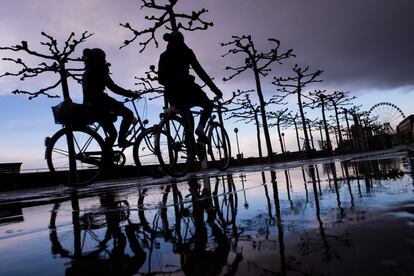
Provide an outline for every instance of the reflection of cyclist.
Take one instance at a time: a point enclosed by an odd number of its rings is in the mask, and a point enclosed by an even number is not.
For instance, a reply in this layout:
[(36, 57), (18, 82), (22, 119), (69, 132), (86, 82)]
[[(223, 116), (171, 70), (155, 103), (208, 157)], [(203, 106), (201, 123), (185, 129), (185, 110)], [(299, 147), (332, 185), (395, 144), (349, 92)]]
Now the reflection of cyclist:
[[(135, 231), (136, 229), (135, 225), (129, 223), (129, 202), (117, 200), (114, 193), (109, 192), (100, 195), (100, 202), (106, 220), (102, 220), (101, 212), (92, 211), (79, 215), (84, 212), (80, 210), (78, 193), (71, 193), (71, 200), (73, 211), (72, 221), (73, 227), (66, 227), (61, 225), (56, 221), (58, 217), (60, 204), (56, 202), (51, 213), (50, 224), (50, 240), (52, 244), (52, 254), (70, 259), (70, 262), (65, 262), (65, 275), (136, 275), (144, 263), (147, 257), (145, 252), (141, 246)], [(123, 228), (124, 221), (128, 222)], [(103, 239), (101, 234), (105, 232)], [(68, 242), (72, 240), (73, 244)]]
[(84, 104), (91, 105), (99, 120), (108, 136), (106, 141), (107, 145), (112, 146), (116, 140), (117, 134), (116, 128), (110, 119), (107, 119), (109, 113), (113, 113), (117, 116), (122, 116), (123, 118), (120, 126), (118, 142), (120, 147), (128, 146), (126, 138), (128, 129), (132, 122), (134, 117), (132, 111), (127, 108), (121, 103), (106, 94), (104, 91), (106, 87), (115, 93), (127, 97), (136, 97), (138, 94), (120, 87), (113, 82), (109, 75), (109, 63), (106, 62), (105, 53), (102, 49), (95, 48), (93, 49), (84, 49), (83, 54), (83, 59), (85, 63), (85, 71), (83, 75), (83, 96)]
[[(191, 195), (193, 211), (192, 215), (194, 219), (194, 238), (192, 239), (193, 245), (186, 248), (191, 250), (186, 250), (181, 253), (181, 263), (183, 271), (187, 275), (218, 275), (230, 265), (227, 262), (231, 247), (231, 241), (227, 236), (225, 231), (219, 227), (215, 221), (214, 207), (212, 205), (211, 196), (205, 188), (200, 194), (200, 187), (195, 178), (191, 178), (189, 181), (189, 188)], [(241, 260), (241, 255), (236, 257), (236, 267)], [(204, 212), (207, 212), (207, 222), (204, 221)], [(211, 243), (211, 238), (213, 238), (216, 243), (213, 247)], [(211, 230), (211, 235), (210, 237), (207, 225)]]
[[(211, 102), (199, 85), (195, 83), (195, 77), (189, 74), (190, 65), (196, 73), (220, 99), (222, 97), (222, 93), (201, 66), (192, 50), (184, 43), (184, 36), (179, 32), (174, 32), (169, 34), (165, 34), (164, 38), (168, 43), (166, 51), (161, 54), (158, 69), (158, 77), (160, 84), (164, 85), (167, 99), (171, 105), (186, 111), (192, 107), (197, 106), (201, 107), (203, 110), (201, 114), (199, 124), (195, 131), (201, 141), (205, 143), (209, 143), (204, 131), (205, 126), (211, 114), (213, 107)], [(190, 122), (193, 123), (192, 117)]]

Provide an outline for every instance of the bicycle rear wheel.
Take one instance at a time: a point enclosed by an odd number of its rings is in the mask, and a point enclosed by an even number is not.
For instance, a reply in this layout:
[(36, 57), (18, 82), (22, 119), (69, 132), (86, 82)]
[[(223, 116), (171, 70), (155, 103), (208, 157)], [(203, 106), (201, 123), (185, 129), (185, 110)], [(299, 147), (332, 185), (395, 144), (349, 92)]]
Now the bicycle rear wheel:
[(215, 122), (210, 129), (208, 135), (209, 140), (208, 151), (216, 168), (220, 170), (226, 170), (229, 166), (231, 155), (231, 150), (230, 141), (228, 137), (227, 133), (223, 126)]
[(139, 171), (145, 173), (143, 174), (158, 177), (164, 175), (164, 173), (158, 160), (155, 150), (155, 146), (154, 142), (155, 136), (154, 132), (153, 127), (146, 129), (140, 133), (136, 140), (134, 144), (133, 151), (133, 155), (134, 161)]
[(167, 174), (173, 177), (180, 177), (186, 175), (190, 169), (194, 159), (191, 141), (190, 134), (186, 135), (186, 132), (183, 120), (177, 116), (165, 117), (160, 124), (157, 132), (155, 142), (157, 155), (161, 166), (163, 167)]
[[(48, 143), (46, 150), (46, 156), (47, 162), (50, 172), (54, 175), (65, 185), (73, 187), (80, 187), (88, 185), (98, 177), (102, 171), (106, 154), (104, 152), (104, 141), (96, 132), (86, 127), (76, 128), (69, 129), (65, 127), (54, 134)], [(72, 139), (74, 147), (74, 156), (71, 157), (75, 159), (74, 166), (74, 171), (70, 172), (70, 163), (68, 139)]]

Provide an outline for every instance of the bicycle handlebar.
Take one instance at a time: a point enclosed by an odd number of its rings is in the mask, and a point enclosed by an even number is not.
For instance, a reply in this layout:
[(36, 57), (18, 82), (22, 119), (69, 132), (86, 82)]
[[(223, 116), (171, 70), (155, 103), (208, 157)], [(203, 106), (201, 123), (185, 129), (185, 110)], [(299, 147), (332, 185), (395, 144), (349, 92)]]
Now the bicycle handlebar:
[(132, 98), (125, 97), (124, 101), (123, 102), (123, 103), (132, 102), (136, 100), (138, 100), (142, 99), (142, 96), (138, 93), (137, 92), (137, 97), (130, 97)]

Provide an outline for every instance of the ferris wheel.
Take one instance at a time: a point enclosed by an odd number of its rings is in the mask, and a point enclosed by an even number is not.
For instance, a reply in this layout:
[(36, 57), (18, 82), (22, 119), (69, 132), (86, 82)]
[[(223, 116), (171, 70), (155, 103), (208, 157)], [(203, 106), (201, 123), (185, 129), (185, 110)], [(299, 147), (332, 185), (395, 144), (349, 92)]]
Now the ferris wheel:
[(395, 105), (391, 103), (385, 102), (381, 102), (379, 103), (374, 105), (369, 111), (369, 116), (370, 118), (374, 118), (377, 123), (383, 125), (381, 126), (390, 127), (395, 131), (397, 126), (405, 117), (405, 115), (400, 108)]

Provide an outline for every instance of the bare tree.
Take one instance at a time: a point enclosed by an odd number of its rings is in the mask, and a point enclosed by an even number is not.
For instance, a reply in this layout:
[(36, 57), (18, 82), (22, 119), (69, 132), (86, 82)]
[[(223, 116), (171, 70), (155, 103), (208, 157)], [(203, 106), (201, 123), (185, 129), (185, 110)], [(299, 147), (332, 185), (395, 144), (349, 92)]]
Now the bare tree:
[(151, 22), (152, 26), (142, 30), (132, 27), (130, 23), (120, 23), (121, 26), (133, 33), (132, 38), (125, 40), (120, 48), (125, 47), (137, 40), (141, 48), (139, 52), (143, 52), (150, 43), (154, 43), (157, 48), (158, 46), (158, 41), (156, 36), (156, 32), (162, 29), (173, 31), (183, 30), (188, 31), (206, 30), (213, 25), (213, 23), (202, 19), (202, 15), (208, 12), (205, 8), (198, 11), (193, 11), (188, 13), (182, 12), (176, 12), (175, 7), (179, 0), (170, 0), (160, 5), (158, 0), (141, 0), (142, 4), (141, 9), (153, 10), (156, 15), (145, 16), (145, 19)]
[(290, 111), (288, 120), (289, 124), (289, 127), (292, 126), (295, 128), (296, 140), (297, 145), (298, 143), (298, 151), (300, 152), (302, 150), (300, 146), (300, 140), (299, 133), (298, 120), (300, 117), (299, 113), (296, 112), (294, 116)]
[(243, 98), (237, 100), (233, 103), (235, 107), (227, 119), (231, 119), (232, 118), (236, 119), (236, 122), (244, 121), (246, 125), (247, 124), (254, 122), (256, 129), (258, 147), (258, 151), (260, 160), (263, 158), (262, 151), (261, 140), (259, 115), (260, 111), (260, 106), (252, 102), (250, 98), (249, 94), (245, 94)]
[(322, 82), (322, 80), (316, 79), (321, 75), (322, 71), (318, 70), (313, 72), (309, 72), (309, 67), (301, 68), (296, 64), (293, 68), (294, 76), (285, 78), (281, 77), (275, 77), (272, 83), (279, 88), (276, 90), (284, 93), (284, 97), (294, 94), (297, 96), (299, 111), (301, 117), (302, 125), (303, 130), (305, 139), (305, 149), (309, 157), (310, 155), (310, 146), (309, 139), (307, 131), (306, 120), (303, 108), (302, 95), (303, 89), (308, 85), (313, 83)]
[(288, 108), (286, 108), (282, 110), (268, 112), (268, 119), (272, 121), (274, 121), (269, 124), (270, 127), (276, 126), (280, 145), (283, 157), (284, 159), (286, 156), (285, 154), (286, 150), (283, 142), (282, 131), (281, 133), (281, 128), (287, 127), (289, 124), (289, 119), (290, 115), (288, 112)]
[(323, 125), (325, 132), (325, 137), (327, 148), (329, 154), (332, 154), (332, 146), (330, 138), (327, 120), (326, 115), (326, 109), (328, 108), (329, 104), (329, 100), (327, 95), (326, 94), (326, 90), (316, 90), (313, 92), (309, 92), (309, 99), (312, 101), (306, 104), (306, 106), (313, 108), (311, 109), (321, 108), (322, 114), (322, 119)]
[(312, 149), (315, 150), (313, 135), (312, 130), (313, 128), (317, 128), (318, 126), (318, 119), (316, 119), (312, 120), (308, 118), (307, 117), (306, 122), (308, 128), (310, 141), (311, 143)]
[(349, 97), (349, 92), (335, 91), (333, 91), (335, 92), (328, 97), (335, 114), (336, 123), (337, 127), (339, 142), (339, 143), (338, 147), (341, 153), (344, 153), (342, 133), (339, 120), (339, 112), (338, 108), (341, 107), (348, 106), (352, 104), (351, 101), (356, 98), (355, 96)]
[(293, 56), (292, 51), (294, 50), (290, 49), (284, 52), (280, 52), (280, 41), (273, 38), (267, 39), (274, 45), (267, 53), (260, 52), (256, 49), (253, 41), (251, 35), (245, 35), (241, 36), (232, 36), (232, 41), (220, 44), (224, 47), (230, 47), (227, 53), (223, 55), (223, 57), (231, 54), (244, 54), (246, 57), (243, 64), (237, 67), (226, 66), (225, 70), (232, 72), (230, 76), (222, 79), (226, 81), (230, 80), (248, 70), (252, 71), (254, 75), (256, 86), (256, 91), (259, 99), (259, 103), (263, 128), (268, 155), (268, 161), (272, 163), (273, 157), (273, 152), (271, 142), (266, 115), (266, 104), (262, 90), (261, 77), (265, 77), (271, 70), (270, 65), (276, 62), (276, 63), (281, 64), (283, 60)]
[(52, 98), (57, 98), (59, 96), (50, 92), (60, 85), (62, 89), (63, 97), (68, 100), (70, 97), (68, 85), (68, 77), (80, 82), (83, 69), (79, 68), (67, 68), (67, 63), (70, 61), (78, 62), (83, 60), (80, 58), (72, 58), (71, 56), (74, 52), (77, 46), (82, 43), (93, 34), (86, 32), (82, 33), (80, 38), (75, 39), (75, 33), (72, 32), (64, 43), (63, 48), (59, 48), (57, 40), (53, 37), (43, 32), (40, 33), (46, 40), (40, 44), (48, 48), (48, 53), (42, 53), (31, 49), (26, 41), (22, 41), (20, 45), (4, 47), (0, 47), (0, 50), (13, 51), (40, 58), (42, 62), (35, 66), (27, 65), (25, 61), (21, 58), (3, 58), (4, 61), (13, 63), (21, 67), (20, 71), (12, 73), (10, 72), (3, 73), (0, 77), (6, 77), (10, 76), (15, 77), (20, 77), (21, 81), (36, 77), (44, 73), (54, 73), (59, 74), (59, 79), (49, 86), (45, 87), (33, 92), (17, 89), (12, 92), (14, 94), (23, 94), (28, 95), (28, 99), (30, 100), (39, 96), (42, 95)]

